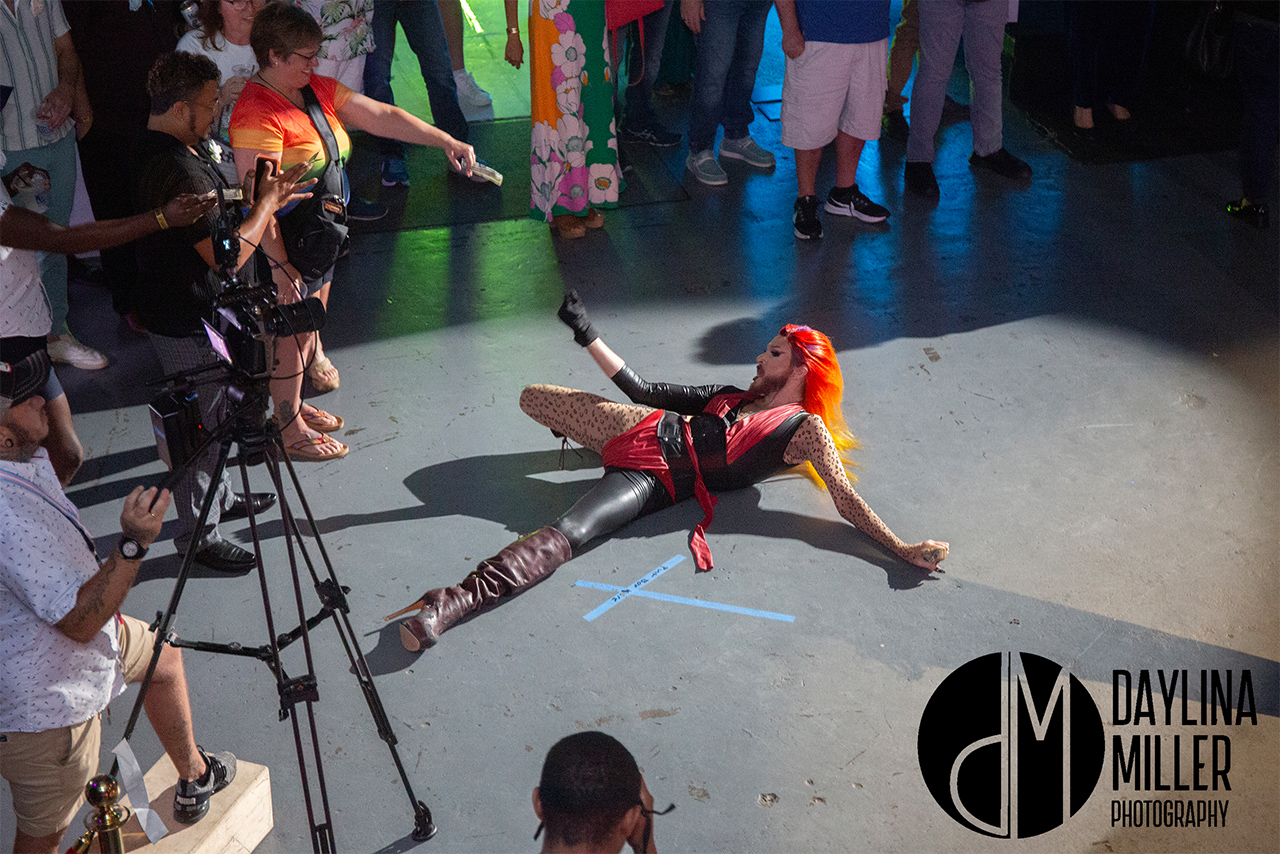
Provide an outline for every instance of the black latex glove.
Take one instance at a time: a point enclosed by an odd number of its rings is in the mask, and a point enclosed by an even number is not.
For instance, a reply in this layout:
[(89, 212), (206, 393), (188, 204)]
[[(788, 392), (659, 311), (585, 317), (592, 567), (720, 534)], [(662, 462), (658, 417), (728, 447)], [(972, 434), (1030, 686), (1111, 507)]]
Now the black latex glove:
[(590, 321), (583, 301), (575, 290), (569, 290), (566, 294), (563, 302), (557, 313), (558, 318), (573, 330), (575, 342), (584, 347), (600, 337), (594, 328)]

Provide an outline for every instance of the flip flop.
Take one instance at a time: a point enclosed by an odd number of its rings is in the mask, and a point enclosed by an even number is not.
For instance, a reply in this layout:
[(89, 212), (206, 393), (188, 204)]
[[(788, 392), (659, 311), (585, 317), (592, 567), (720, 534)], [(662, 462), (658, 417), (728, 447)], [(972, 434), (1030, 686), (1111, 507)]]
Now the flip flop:
[(311, 381), (313, 387), (318, 394), (326, 393), (338, 389), (340, 385), (340, 376), (331, 381), (324, 380), (323, 375), (331, 370), (337, 375), (336, 369), (329, 358), (326, 356), (321, 359), (313, 361), (306, 371), (306, 375)]
[(306, 448), (323, 444), (329, 441), (336, 441), (326, 437), (310, 437), (302, 439), (287, 446), (286, 452), (291, 459), (306, 461), (326, 461), (345, 457), (349, 451), (349, 446), (339, 442), (340, 450), (326, 453), (307, 452)]
[(320, 432), (327, 433), (335, 432), (343, 428), (345, 421), (340, 417), (315, 407), (311, 413), (303, 412), (301, 416), (302, 420), (312, 429)]

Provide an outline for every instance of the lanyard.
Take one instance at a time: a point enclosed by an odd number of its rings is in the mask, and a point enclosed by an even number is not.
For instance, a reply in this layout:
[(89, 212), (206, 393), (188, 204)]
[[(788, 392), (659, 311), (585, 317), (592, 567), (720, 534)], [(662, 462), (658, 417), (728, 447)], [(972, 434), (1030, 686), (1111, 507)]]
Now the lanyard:
[(6, 469), (0, 467), (0, 481), (7, 482), (38, 496), (50, 504), (56, 509), (75, 526), (85, 540), (87, 546), (96, 559), (97, 556), (93, 538), (80, 521), (73, 506), (70, 511), (62, 503), (57, 501), (46, 492), (36, 483), (24, 477)]

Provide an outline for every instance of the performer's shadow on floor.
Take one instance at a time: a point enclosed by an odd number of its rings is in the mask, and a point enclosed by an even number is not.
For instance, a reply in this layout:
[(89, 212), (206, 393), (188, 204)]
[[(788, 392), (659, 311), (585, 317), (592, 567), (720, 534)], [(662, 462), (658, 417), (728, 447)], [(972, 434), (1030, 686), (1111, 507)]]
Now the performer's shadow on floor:
[[(369, 513), (346, 513), (316, 520), (322, 535), (365, 525), (415, 521), (448, 516), (469, 516), (502, 524), (515, 538), (547, 525), (568, 510), (596, 481), (601, 471), (598, 454), (582, 449), (572, 449), (562, 455), (559, 449), (468, 457), (439, 463), (413, 472), (403, 482), (420, 504)], [(760, 488), (753, 487), (720, 495), (711, 535), (722, 543), (731, 534), (749, 534), (801, 541), (823, 550), (853, 557), (882, 569), (890, 589), (903, 590), (919, 587), (931, 574), (888, 554), (879, 544), (848, 523), (793, 512), (759, 508)], [(704, 514), (692, 499), (622, 527), (609, 539), (625, 539), (691, 530)], [(556, 483), (538, 476), (560, 471), (562, 459), (564, 472), (582, 471), (582, 479)], [(269, 517), (258, 529), (265, 540), (282, 534), (281, 521)], [(446, 586), (466, 575), (461, 565), (453, 575), (422, 579), (427, 586)]]

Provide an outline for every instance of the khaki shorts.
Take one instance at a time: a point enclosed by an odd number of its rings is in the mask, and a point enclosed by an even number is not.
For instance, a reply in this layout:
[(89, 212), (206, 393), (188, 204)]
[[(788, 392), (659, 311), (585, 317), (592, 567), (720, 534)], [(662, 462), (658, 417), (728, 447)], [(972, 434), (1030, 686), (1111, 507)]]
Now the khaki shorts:
[[(86, 722), (38, 733), (4, 733), (0, 742), (0, 773), (10, 784), (18, 831), (33, 837), (42, 837), (61, 832), (70, 826), (82, 803), (85, 784), (98, 772), (101, 735), (100, 719), (96, 715)], [(123, 615), (119, 631), (122, 669), (127, 683), (139, 682), (145, 673), (154, 644), (154, 635), (142, 621)]]
[(888, 39), (866, 44), (846, 44), (822, 42), (807, 42), (803, 53), (796, 59), (786, 58), (781, 113), (783, 145), (798, 150), (821, 149), (836, 138), (838, 130), (858, 139), (870, 141), (879, 139), (887, 84), (887, 61)]

